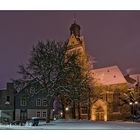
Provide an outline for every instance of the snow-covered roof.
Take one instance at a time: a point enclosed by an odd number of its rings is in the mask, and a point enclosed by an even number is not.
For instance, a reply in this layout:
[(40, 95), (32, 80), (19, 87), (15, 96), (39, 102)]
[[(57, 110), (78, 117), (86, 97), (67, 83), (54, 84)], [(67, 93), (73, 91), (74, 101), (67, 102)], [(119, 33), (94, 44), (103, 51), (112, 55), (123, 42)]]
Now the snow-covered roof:
[(140, 82), (140, 74), (132, 74), (134, 75), (131, 75), (129, 76), (138, 82)]
[(92, 75), (96, 82), (103, 85), (111, 85), (118, 84), (127, 83), (127, 82), (123, 75), (118, 67), (119, 66), (109, 66), (111, 67), (106, 67), (92, 70)]
[(131, 75), (129, 75), (128, 74), (124, 76), (126, 80), (128, 83), (129, 84), (135, 84), (136, 82), (137, 81), (133, 78), (129, 76)]

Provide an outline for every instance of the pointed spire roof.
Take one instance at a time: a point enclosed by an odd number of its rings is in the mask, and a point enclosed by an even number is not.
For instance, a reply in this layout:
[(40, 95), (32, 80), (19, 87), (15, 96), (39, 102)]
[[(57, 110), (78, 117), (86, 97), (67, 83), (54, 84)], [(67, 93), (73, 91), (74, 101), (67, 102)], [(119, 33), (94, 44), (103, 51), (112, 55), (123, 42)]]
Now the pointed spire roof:
[(74, 34), (76, 38), (79, 37), (80, 37), (80, 24), (79, 26), (76, 22), (76, 16), (74, 16), (74, 22), (75, 23), (71, 24), (70, 29), (70, 33), (71, 35)]

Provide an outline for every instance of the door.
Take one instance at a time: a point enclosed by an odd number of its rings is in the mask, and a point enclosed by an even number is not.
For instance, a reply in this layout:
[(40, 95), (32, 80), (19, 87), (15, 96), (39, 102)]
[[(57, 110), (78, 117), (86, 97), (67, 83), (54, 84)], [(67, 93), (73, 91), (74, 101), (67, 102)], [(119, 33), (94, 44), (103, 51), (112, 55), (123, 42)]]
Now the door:
[(20, 120), (23, 121), (27, 120), (27, 110), (21, 110), (20, 113)]
[(102, 108), (100, 107), (99, 106), (96, 110), (96, 120), (99, 121), (104, 121), (104, 112)]

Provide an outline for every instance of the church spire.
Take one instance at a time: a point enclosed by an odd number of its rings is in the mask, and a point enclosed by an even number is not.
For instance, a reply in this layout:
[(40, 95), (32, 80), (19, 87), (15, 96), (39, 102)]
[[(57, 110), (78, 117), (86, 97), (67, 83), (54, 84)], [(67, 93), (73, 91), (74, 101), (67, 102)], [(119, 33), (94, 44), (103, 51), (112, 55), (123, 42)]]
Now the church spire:
[(74, 13), (74, 22), (76, 25), (76, 13)]

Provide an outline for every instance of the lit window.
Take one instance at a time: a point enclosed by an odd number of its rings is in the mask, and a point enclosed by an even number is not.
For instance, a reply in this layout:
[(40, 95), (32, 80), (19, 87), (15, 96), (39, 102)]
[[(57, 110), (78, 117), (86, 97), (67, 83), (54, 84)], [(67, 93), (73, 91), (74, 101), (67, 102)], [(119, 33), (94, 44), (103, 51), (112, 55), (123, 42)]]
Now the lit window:
[(22, 97), (20, 103), (21, 106), (26, 106), (27, 102), (26, 101), (26, 97)]
[(47, 100), (45, 98), (43, 101), (43, 106), (47, 106)]
[(41, 106), (41, 99), (39, 97), (36, 101), (36, 106)]
[(42, 117), (45, 118), (46, 118), (46, 112), (43, 112)]
[(40, 117), (41, 113), (39, 112), (37, 112), (37, 117)]

